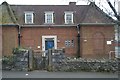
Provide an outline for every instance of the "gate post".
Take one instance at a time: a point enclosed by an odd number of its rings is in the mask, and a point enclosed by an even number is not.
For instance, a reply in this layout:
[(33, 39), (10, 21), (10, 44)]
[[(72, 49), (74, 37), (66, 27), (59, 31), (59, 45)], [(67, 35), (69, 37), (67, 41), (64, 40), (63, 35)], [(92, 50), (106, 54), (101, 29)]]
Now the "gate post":
[(52, 49), (49, 49), (48, 52), (48, 71), (51, 71), (52, 69)]
[(31, 49), (29, 49), (28, 56), (28, 71), (31, 70), (33, 70), (33, 50)]

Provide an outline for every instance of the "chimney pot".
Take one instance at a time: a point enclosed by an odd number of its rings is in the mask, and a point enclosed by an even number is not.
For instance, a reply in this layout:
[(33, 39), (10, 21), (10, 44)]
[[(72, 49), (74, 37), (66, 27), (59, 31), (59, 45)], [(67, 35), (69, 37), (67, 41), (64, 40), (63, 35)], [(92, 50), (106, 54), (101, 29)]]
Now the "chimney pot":
[(76, 5), (76, 2), (69, 2), (69, 5)]

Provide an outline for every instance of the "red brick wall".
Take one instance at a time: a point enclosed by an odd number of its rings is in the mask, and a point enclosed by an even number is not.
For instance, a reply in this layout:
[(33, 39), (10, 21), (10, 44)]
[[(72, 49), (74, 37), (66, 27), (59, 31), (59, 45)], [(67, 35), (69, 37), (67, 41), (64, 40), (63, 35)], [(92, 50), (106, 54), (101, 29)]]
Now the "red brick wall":
[[(39, 28), (37, 27), (32, 26), (34, 27), (29, 28), (31, 27), (26, 28), (28, 27), (26, 27), (22, 28), (21, 33), (22, 36), (21, 41), (23, 47), (30, 47), (30, 45), (33, 49), (37, 50), (38, 49), (37, 46), (42, 46), (42, 40), (42, 36), (51, 35), (57, 35), (57, 39), (61, 42), (57, 42), (57, 48), (60, 48), (65, 47), (65, 49), (66, 51), (66, 55), (72, 56), (76, 56), (77, 54), (77, 31), (76, 27), (69, 27), (57, 28), (53, 27), (49, 28), (47, 26), (46, 28), (44, 27)], [(80, 48), (82, 55), (82, 57), (90, 57), (94, 58), (99, 57), (99, 58), (106, 57), (108, 56), (108, 52), (111, 50), (112, 52), (114, 49), (113, 43), (112, 45), (108, 45), (107, 46), (106, 41), (110, 41), (110, 40), (114, 39), (114, 27), (112, 26), (82, 26), (81, 29), (81, 44)], [(74, 47), (66, 47), (65, 46), (65, 40), (74, 40)], [(42, 47), (40, 48), (42, 51)], [(83, 40), (88, 40), (86, 41)]]
[(3, 44), (2, 42), (3, 52), (3, 56), (7, 56), (12, 55), (12, 52), (13, 48), (18, 47), (18, 39), (17, 34), (18, 36), (17, 27), (13, 27), (9, 26), (7, 27), (2, 27), (2, 40)]
[(2, 56), (2, 27), (0, 25), (0, 59)]
[[(108, 57), (109, 50), (110, 51), (114, 51), (114, 46), (113, 41), (111, 45), (107, 45), (107, 41), (109, 41), (113, 39), (114, 41), (114, 27), (112, 26), (84, 26), (82, 27), (81, 28), (81, 36), (82, 34), (81, 38), (82, 37), (81, 41), (82, 45), (81, 43), (82, 48), (81, 50), (83, 58), (84, 57), (90, 57), (94, 58), (92, 57), (103, 58)], [(88, 41), (85, 41), (86, 40)]]
[[(41, 27), (37, 28), (33, 27), (35, 28), (22, 28), (21, 35), (22, 33), (22, 40), (21, 38), (22, 42), (22, 46), (24, 47), (28, 47), (32, 46), (32, 48), (37, 50), (38, 48), (36, 47), (40, 45), (41, 47), (42, 45), (42, 36), (57, 35), (57, 40), (58, 38), (59, 42), (57, 42), (57, 48), (61, 48), (65, 47), (66, 54), (67, 55), (76, 55), (77, 46), (76, 48), (77, 43), (76, 40), (77, 42), (76, 38), (77, 40), (76, 34), (77, 36), (76, 28), (72, 27), (68, 27), (64, 28), (65, 27), (61, 28), (53, 28), (55, 27), (47, 28), (42, 28), (44, 27), (40, 28)], [(65, 40), (74, 40), (75, 46), (73, 47), (66, 47), (65, 46)], [(42, 50), (42, 46), (40, 49)]]

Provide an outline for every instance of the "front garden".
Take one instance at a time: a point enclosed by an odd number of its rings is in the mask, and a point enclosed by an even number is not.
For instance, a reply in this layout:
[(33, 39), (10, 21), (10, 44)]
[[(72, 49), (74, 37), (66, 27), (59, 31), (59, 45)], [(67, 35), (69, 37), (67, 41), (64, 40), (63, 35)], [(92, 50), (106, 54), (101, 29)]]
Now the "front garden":
[[(92, 72), (90, 71), (95, 72), (118, 72), (120, 69), (119, 70), (120, 64), (120, 59), (93, 59), (76, 58), (74, 58), (66, 57), (62, 54), (55, 55), (54, 53), (54, 56), (51, 56), (51, 66), (48, 65), (49, 59), (44, 57), (46, 61), (44, 62), (46, 62), (44, 66), (46, 67), (46, 70), (55, 72), (59, 71), (66, 72), (74, 72), (87, 71)], [(5, 70), (12, 70), (27, 71), (31, 69), (28, 68), (30, 68), (29, 64), (30, 60), (29, 62), (30, 58), (29, 60), (28, 57), (29, 59), (28, 54), (29, 51), (24, 49), (15, 49), (13, 53), (13, 56), (4, 56), (2, 59), (2, 69)], [(33, 54), (33, 59), (30, 59), (34, 61), (31, 61), (33, 65), (32, 64), (33, 68), (32, 66), (33, 69), (32, 70), (34, 70), (34, 64), (38, 64), (38, 66), (42, 66), (42, 64), (40, 64), (36, 63), (41, 61), (33, 62), (37, 59)], [(44, 59), (38, 59), (42, 61)]]

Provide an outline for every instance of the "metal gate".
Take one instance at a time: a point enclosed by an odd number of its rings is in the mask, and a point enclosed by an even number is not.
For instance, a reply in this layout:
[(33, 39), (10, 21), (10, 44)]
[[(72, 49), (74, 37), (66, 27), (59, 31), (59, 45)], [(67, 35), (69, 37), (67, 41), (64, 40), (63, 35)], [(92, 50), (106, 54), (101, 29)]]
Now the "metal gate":
[(39, 51), (38, 52), (34, 52), (34, 70), (46, 70), (47, 68), (47, 58), (42, 56), (43, 52)]
[(34, 52), (34, 70), (50, 70), (56, 65), (60, 63), (63, 59), (64, 58), (66, 57), (64, 56), (65, 50), (63, 49), (50, 49), (46, 51), (45, 50), (46, 56), (45, 57), (41, 55), (45, 52), (40, 51), (42, 52), (38, 51), (39, 52)]

